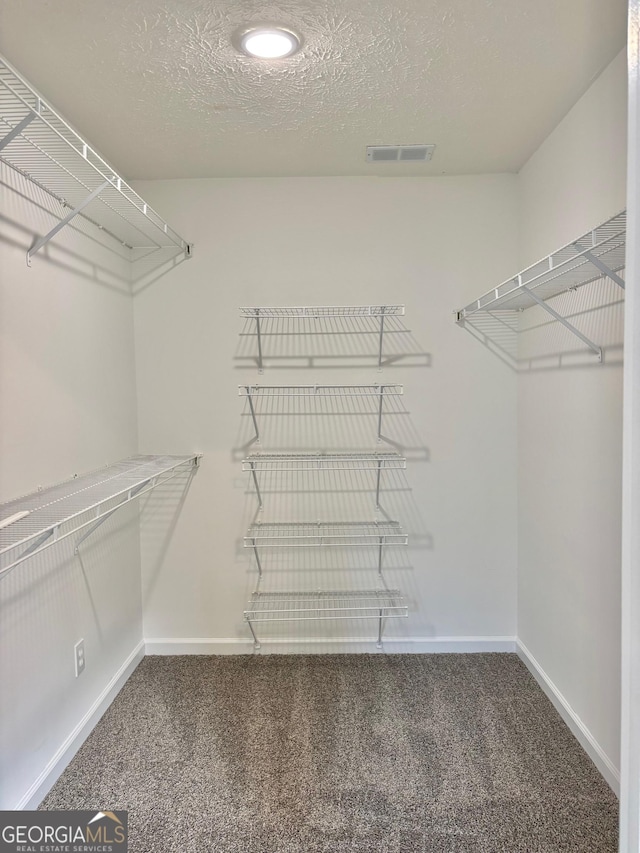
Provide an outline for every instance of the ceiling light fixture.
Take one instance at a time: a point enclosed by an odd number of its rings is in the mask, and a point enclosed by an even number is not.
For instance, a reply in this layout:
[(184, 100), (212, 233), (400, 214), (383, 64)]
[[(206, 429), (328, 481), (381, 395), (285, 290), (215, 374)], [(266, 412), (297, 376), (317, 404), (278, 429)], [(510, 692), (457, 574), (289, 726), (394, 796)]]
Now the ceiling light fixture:
[(301, 46), (301, 39), (293, 32), (285, 28), (272, 26), (268, 27), (265, 26), (246, 30), (239, 34), (237, 44), (242, 52), (252, 57), (264, 59), (279, 59), (288, 57), (294, 54)]

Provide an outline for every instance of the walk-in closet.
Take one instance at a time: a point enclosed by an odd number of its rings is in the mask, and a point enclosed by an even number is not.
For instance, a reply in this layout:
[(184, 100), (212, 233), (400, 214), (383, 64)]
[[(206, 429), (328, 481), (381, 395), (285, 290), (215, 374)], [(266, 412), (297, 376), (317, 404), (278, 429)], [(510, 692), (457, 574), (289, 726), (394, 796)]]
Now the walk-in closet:
[(256, 2), (11, 0), (0, 5), (0, 846), (9, 851), (83, 842), (85, 850), (353, 853), (640, 853), (639, 556), (637, 273), (640, 248), (638, 167), (639, 2), (386, 0)]

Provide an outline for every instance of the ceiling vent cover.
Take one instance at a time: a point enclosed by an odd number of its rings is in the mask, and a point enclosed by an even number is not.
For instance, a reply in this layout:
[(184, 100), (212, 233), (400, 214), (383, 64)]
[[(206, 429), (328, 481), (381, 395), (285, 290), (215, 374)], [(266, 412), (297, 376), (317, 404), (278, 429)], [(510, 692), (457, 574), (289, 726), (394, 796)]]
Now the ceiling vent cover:
[(434, 144), (421, 145), (391, 145), (367, 146), (367, 162), (426, 162), (431, 160), (435, 148)]

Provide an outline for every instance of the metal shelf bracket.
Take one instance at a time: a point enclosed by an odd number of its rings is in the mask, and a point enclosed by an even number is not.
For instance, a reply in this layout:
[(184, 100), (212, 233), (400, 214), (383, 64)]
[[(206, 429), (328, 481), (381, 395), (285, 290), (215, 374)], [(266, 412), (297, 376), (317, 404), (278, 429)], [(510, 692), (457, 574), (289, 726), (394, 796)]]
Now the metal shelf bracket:
[(261, 650), (261, 644), (258, 639), (254, 628), (251, 620), (247, 618), (247, 622), (249, 626), (251, 633), (253, 637), (253, 645), (255, 650)]
[(378, 635), (376, 645), (377, 648), (380, 649), (382, 648), (382, 639), (384, 626), (383, 623), (383, 611), (379, 609), (378, 628)]
[(380, 508), (379, 496), (380, 496), (381, 473), (382, 467), (382, 461), (378, 459), (378, 463), (376, 477), (376, 496), (375, 503), (376, 509)]
[(383, 340), (384, 334), (385, 306), (381, 306), (380, 313), (380, 326), (379, 337), (378, 360), (378, 370), (381, 371), (382, 369)]
[(255, 555), (258, 572), (260, 579), (262, 576), (262, 568), (255, 537), (252, 540), (252, 547)]
[(382, 426), (383, 408), (384, 390), (384, 386), (380, 384), (379, 389), (379, 407), (378, 412), (377, 435), (377, 441), (380, 443), (382, 440)]
[(119, 509), (139, 494), (145, 487), (151, 483), (151, 488), (154, 488), (156, 484), (156, 477), (145, 481), (133, 489), (130, 489), (120, 502), (114, 507), (104, 513), (100, 513), (100, 507), (97, 508), (97, 520), (77, 539), (74, 549), (74, 554), (79, 555), (79, 545), (84, 541)]
[(57, 234), (61, 230), (78, 214), (89, 204), (107, 187), (111, 185), (111, 181), (106, 180), (95, 189), (78, 205), (44, 236), (37, 239), (30, 249), (27, 252), (26, 256), (27, 266), (31, 267), (31, 258)]
[(24, 131), (31, 121), (37, 117), (37, 115), (34, 111), (30, 112), (16, 125), (13, 128), (0, 142), (0, 151)]
[(602, 349), (583, 334), (565, 318), (552, 308), (533, 291), (528, 288), (524, 285), (521, 285), (521, 289), (529, 295), (536, 303), (577, 337), (591, 349), (596, 355), (599, 361), (602, 361)]
[(264, 372), (263, 365), (262, 338), (261, 340), (260, 314), (260, 310), (258, 307), (255, 314), (256, 326), (257, 339), (258, 351), (258, 371), (261, 375)]
[(260, 490), (255, 467), (255, 462), (250, 461), (250, 468), (253, 481), (258, 501), (259, 506), (259, 510), (262, 511), (263, 507), (263, 503), (262, 496)]
[(255, 431), (255, 436), (251, 442), (260, 443), (260, 436), (258, 424), (257, 422), (255, 409), (252, 396), (252, 386), (245, 386), (246, 391), (246, 395), (248, 399), (250, 409), (250, 413), (252, 418), (253, 424)]
[(623, 279), (590, 251), (585, 249), (576, 241), (573, 245), (579, 253), (580, 253), (594, 266), (607, 277), (617, 284), (624, 290), (625, 288), (625, 283)]

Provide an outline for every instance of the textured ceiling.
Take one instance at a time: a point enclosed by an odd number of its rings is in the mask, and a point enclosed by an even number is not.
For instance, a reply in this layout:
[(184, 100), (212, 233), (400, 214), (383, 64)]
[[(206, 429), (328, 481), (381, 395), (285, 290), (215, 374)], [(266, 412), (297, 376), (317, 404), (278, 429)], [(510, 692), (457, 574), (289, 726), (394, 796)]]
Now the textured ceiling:
[[(0, 0), (0, 51), (128, 178), (308, 175), (422, 175), (517, 171), (594, 79), (625, 45), (626, 0), (282, 0), (277, 4), (239, 0)], [(304, 36), (303, 50), (287, 60), (260, 62), (237, 54), (229, 40), (240, 25), (280, 22)], [(436, 143), (437, 148), (430, 164), (368, 164), (365, 159), (366, 144)]]

